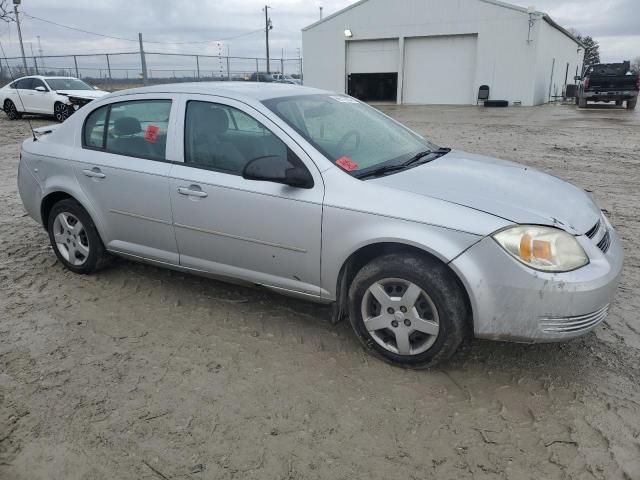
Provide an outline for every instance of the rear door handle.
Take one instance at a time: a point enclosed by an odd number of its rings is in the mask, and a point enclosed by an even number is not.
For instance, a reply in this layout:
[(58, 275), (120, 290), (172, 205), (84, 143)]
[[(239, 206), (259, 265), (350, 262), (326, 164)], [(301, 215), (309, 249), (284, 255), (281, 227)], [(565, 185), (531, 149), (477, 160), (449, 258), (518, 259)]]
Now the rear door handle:
[(96, 167), (95, 167), (91, 169), (87, 169), (83, 170), (83, 174), (88, 177), (102, 179), (106, 177), (107, 176), (103, 173), (102, 173), (100, 169)]
[(190, 196), (194, 197), (205, 198), (209, 195), (208, 194), (200, 189), (197, 185), (193, 185), (189, 187), (178, 187), (178, 193), (182, 195)]

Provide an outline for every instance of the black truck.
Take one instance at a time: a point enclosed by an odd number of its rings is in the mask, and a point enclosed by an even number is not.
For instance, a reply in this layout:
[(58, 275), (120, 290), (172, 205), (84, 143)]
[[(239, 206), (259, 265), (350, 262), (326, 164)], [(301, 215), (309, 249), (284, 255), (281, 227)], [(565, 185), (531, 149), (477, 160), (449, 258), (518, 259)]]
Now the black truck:
[(615, 101), (617, 106), (621, 106), (626, 100), (626, 107), (631, 110), (635, 109), (640, 89), (640, 74), (632, 72), (630, 68), (630, 61), (620, 63), (598, 64), (587, 67), (582, 77), (576, 77), (576, 80), (581, 80), (577, 97), (576, 102), (580, 108), (585, 108), (588, 101), (601, 102), (606, 102)]

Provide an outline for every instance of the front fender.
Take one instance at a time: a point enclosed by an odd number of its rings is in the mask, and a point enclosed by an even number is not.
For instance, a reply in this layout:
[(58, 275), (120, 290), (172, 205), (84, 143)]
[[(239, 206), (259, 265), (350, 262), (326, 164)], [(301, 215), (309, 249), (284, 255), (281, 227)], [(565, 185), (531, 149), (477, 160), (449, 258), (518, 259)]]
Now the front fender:
[(354, 253), (363, 248), (374, 244), (391, 243), (415, 247), (439, 259), (444, 263), (448, 263), (483, 238), (482, 236), (417, 222), (352, 211), (334, 207), (325, 207), (323, 218), (323, 240), (321, 274), (322, 289), (330, 293), (330, 300), (335, 300), (337, 296), (336, 288), (339, 275), (344, 264)]

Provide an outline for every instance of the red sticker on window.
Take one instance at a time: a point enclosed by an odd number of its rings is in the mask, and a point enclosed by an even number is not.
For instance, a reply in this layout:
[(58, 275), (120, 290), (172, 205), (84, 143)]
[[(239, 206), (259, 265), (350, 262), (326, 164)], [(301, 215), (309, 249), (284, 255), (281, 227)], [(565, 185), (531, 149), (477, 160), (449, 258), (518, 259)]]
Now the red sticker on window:
[(148, 125), (146, 129), (145, 135), (144, 138), (145, 140), (151, 143), (155, 143), (157, 139), (159, 131), (159, 127), (158, 127), (154, 125)]
[(336, 164), (337, 165), (341, 167), (348, 172), (356, 170), (359, 168), (358, 164), (349, 157), (347, 156), (342, 156), (335, 162)]

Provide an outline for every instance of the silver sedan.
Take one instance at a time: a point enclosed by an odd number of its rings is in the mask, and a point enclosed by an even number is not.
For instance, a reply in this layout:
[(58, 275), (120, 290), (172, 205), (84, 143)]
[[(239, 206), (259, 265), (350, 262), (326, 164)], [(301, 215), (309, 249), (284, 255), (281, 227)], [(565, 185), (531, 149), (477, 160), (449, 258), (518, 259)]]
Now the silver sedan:
[(81, 274), (96, 272), (118, 256), (178, 270), (254, 285), (334, 306), (333, 321), (348, 317), (365, 349), (392, 363), (418, 368), (430, 366), (452, 355), (469, 337), (528, 342), (564, 341), (592, 330), (606, 317), (619, 280), (623, 256), (618, 236), (605, 216), (585, 191), (526, 166), (437, 146), (374, 109), (346, 95), (290, 85), (229, 82), (156, 86), (119, 92), (98, 99), (59, 126), (42, 129), (37, 140), (24, 141), (19, 169), (19, 189), (26, 211), (47, 230), (55, 254), (68, 269)]

